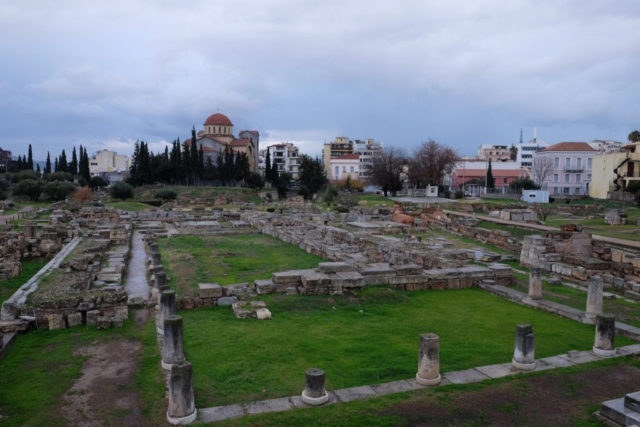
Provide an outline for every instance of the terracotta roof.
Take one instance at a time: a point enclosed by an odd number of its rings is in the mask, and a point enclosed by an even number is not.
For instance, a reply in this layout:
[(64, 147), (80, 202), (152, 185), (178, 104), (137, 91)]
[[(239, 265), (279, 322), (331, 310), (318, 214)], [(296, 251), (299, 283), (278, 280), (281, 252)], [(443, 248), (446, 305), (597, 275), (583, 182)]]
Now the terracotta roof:
[(539, 151), (537, 153), (556, 151), (560, 152), (573, 151), (598, 151), (593, 148), (586, 142), (561, 142), (556, 144)]
[(246, 146), (250, 145), (251, 141), (247, 139), (235, 139), (231, 141), (230, 145), (233, 146)]
[(219, 113), (215, 113), (207, 118), (204, 124), (205, 126), (208, 125), (214, 125), (233, 126), (233, 125), (229, 118), (223, 114)]
[(218, 153), (218, 150), (215, 149), (211, 147), (206, 146), (202, 146), (203, 153), (204, 152), (209, 152)]
[(184, 141), (182, 144), (184, 146), (191, 145), (191, 140), (190, 138), (185, 140)]
[(356, 160), (360, 158), (360, 155), (358, 154), (347, 154), (334, 158), (334, 160)]
[(198, 137), (202, 136), (204, 134), (204, 130), (200, 130), (197, 134)]

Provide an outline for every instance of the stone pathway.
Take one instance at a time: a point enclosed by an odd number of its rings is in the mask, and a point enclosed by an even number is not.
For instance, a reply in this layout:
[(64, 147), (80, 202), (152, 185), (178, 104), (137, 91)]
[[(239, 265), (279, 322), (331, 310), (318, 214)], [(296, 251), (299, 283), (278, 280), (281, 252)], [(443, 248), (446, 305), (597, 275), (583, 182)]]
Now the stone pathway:
[[(248, 415), (285, 411), (297, 408), (307, 408), (312, 407), (303, 403), (300, 395), (240, 404), (198, 409), (198, 422), (216, 422)], [(418, 384), (415, 379), (408, 379), (368, 386), (355, 387), (339, 390), (329, 391), (329, 404), (344, 402), (427, 388)], [(460, 371), (442, 373), (442, 381), (438, 386), (453, 384), (465, 384), (524, 373), (513, 368), (512, 363), (507, 363), (484, 366)], [(528, 372), (534, 372), (558, 368), (563, 368), (605, 359), (589, 351), (583, 351), (559, 355), (536, 360), (536, 369)], [(621, 357), (640, 353), (640, 343), (629, 346), (618, 348), (615, 357)]]
[(146, 300), (149, 297), (150, 291), (146, 276), (147, 271), (145, 263), (147, 256), (145, 250), (145, 246), (142, 235), (139, 231), (135, 231), (132, 238), (131, 256), (127, 270), (127, 275), (125, 283), (125, 288), (128, 298), (140, 297)]

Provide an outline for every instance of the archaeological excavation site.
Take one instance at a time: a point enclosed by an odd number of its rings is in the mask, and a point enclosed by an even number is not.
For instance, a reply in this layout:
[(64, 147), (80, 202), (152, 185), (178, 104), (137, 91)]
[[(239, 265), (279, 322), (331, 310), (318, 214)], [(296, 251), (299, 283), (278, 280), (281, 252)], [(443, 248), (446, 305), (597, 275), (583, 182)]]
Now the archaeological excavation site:
[(342, 213), (321, 200), (311, 202), (296, 195), (280, 201), (254, 194), (244, 199), (230, 191), (225, 195), (178, 198), (155, 207), (133, 202), (127, 209), (107, 202), (39, 204), (5, 220), (0, 236), (0, 371), (0, 426), (103, 426), (212, 425), (220, 426), (399, 425), (539, 425), (630, 426), (640, 422), (640, 244), (635, 231), (640, 209), (596, 204), (559, 205), (545, 221), (526, 203), (480, 199), (472, 202), (410, 198), (360, 197)]

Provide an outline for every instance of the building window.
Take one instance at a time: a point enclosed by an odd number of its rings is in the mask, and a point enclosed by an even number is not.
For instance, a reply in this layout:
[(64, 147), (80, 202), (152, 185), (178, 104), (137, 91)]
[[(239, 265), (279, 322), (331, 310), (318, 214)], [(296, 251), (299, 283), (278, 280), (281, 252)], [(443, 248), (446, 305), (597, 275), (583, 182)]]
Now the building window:
[(582, 158), (577, 158), (577, 167), (580, 168), (582, 167)]
[(560, 193), (559, 192), (559, 188), (558, 187), (554, 187), (553, 189), (553, 193), (556, 194)]
[(565, 165), (568, 169), (571, 165), (571, 158), (567, 157), (569, 158), (565, 158)]
[(570, 181), (570, 174), (565, 174), (565, 178), (564, 181), (565, 183), (569, 183)]
[(576, 174), (576, 183), (580, 183), (581, 181), (581, 174)]
[(339, 166), (335, 166), (334, 171), (335, 179), (338, 179), (339, 171)]
[(343, 173), (346, 173), (346, 166), (343, 166)]
[(350, 166), (350, 173), (354, 173), (354, 166)]
[(575, 193), (576, 195), (580, 195), (581, 193), (581, 188), (577, 187), (579, 188), (575, 188)]
[(553, 182), (555, 183), (559, 182), (559, 174), (554, 174), (553, 177)]
[(563, 190), (564, 194), (565, 194), (569, 195), (570, 193), (570, 187), (564, 187)]
[(591, 179), (591, 174), (588, 174), (587, 177), (587, 179), (590, 183)]
[(555, 157), (557, 158), (554, 158), (554, 165), (557, 169), (559, 166), (560, 159), (559, 157)]
[(588, 158), (587, 160), (587, 164), (588, 168), (591, 168), (592, 166), (592, 158)]

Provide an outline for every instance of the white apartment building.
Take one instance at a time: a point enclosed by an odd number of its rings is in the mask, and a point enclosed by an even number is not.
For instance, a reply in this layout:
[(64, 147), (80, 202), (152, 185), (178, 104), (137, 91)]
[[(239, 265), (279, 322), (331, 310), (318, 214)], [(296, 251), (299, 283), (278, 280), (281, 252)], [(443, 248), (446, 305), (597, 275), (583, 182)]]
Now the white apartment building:
[(354, 153), (359, 155), (360, 168), (359, 179), (362, 180), (366, 180), (372, 177), (373, 162), (373, 158), (383, 152), (383, 143), (374, 141), (373, 139), (367, 139), (365, 140), (355, 140), (354, 149)]
[(527, 142), (523, 142), (515, 145), (518, 151), (517, 152), (516, 162), (518, 163), (520, 167), (527, 168), (531, 168), (534, 156), (537, 152), (549, 147), (550, 146), (546, 141), (536, 138), (535, 138)]
[(624, 144), (621, 142), (610, 140), (595, 140), (587, 144), (599, 152), (599, 154), (603, 154), (620, 151)]
[(329, 143), (325, 143), (323, 147), (323, 162), (328, 179), (332, 179), (333, 171), (329, 168), (330, 160), (336, 158), (349, 154), (359, 154), (360, 156), (362, 179), (365, 179), (371, 176), (371, 171), (374, 157), (383, 151), (383, 143), (374, 141), (373, 139), (355, 140), (350, 140), (348, 137), (336, 137), (334, 142)]
[(493, 163), (497, 162), (506, 161), (510, 160), (510, 150), (508, 145), (497, 145), (483, 144), (478, 148), (477, 157), (480, 160), (484, 160), (488, 161), (490, 159)]
[(89, 167), (91, 176), (99, 175), (111, 182), (115, 182), (124, 179), (129, 172), (130, 164), (128, 157), (124, 155), (120, 155), (113, 151), (104, 149), (99, 151), (91, 156), (89, 160)]
[(292, 143), (286, 142), (269, 146), (265, 149), (260, 151), (259, 169), (261, 174), (264, 175), (266, 168), (265, 160), (266, 161), (267, 150), (269, 153), (270, 159), (272, 164), (275, 162), (278, 168), (279, 173), (287, 172), (291, 174), (294, 180), (299, 178), (299, 169), (301, 158), (298, 147)]
[[(598, 152), (585, 142), (560, 142), (536, 153), (534, 158), (549, 158), (549, 162), (553, 165), (552, 169), (545, 175), (543, 182), (543, 189), (546, 185), (550, 195), (582, 195), (589, 194), (589, 186), (592, 179), (592, 170), (593, 158)], [(534, 165), (532, 172), (533, 176), (537, 172)], [(532, 179), (536, 180), (535, 175)]]

